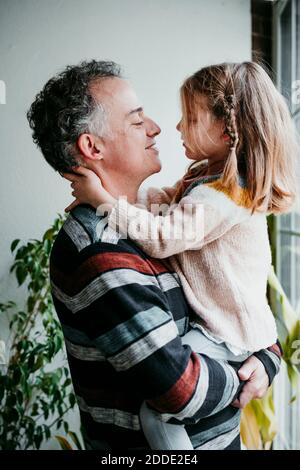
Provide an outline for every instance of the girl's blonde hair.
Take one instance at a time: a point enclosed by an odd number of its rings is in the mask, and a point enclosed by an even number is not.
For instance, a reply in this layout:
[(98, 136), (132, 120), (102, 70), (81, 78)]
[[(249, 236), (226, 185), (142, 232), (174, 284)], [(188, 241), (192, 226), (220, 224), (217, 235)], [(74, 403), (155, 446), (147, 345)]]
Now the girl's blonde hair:
[[(297, 141), (297, 132), (284, 98), (276, 88), (268, 74), (258, 63), (250, 62), (241, 63), (224, 63), (203, 68), (185, 80), (180, 90), (183, 116), (181, 126), (184, 135), (188, 137), (192, 147), (201, 149), (201, 143), (194, 126), (190, 126), (190, 120), (197, 117), (197, 105), (203, 109), (203, 96), (213, 118), (223, 120), (225, 132), (229, 137), (230, 150), (222, 174), (221, 182), (225, 189), (232, 191), (238, 189), (238, 175), (242, 173), (246, 180), (248, 193), (249, 207), (252, 211), (263, 211), (273, 213), (282, 213), (288, 211), (295, 200), (296, 192), (296, 160), (299, 148)], [(185, 178), (191, 177), (196, 178), (203, 173), (203, 164), (195, 161), (189, 168)], [(183, 191), (183, 185), (178, 191), (175, 197), (177, 201), (181, 198)]]

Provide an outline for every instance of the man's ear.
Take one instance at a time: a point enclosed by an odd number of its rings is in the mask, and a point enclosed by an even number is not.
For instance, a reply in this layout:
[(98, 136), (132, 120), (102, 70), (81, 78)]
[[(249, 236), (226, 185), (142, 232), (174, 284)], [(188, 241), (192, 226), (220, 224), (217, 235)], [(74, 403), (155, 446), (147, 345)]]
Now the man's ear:
[(85, 133), (80, 135), (77, 141), (77, 144), (79, 149), (82, 156), (88, 159), (95, 160), (99, 160), (103, 159), (103, 145), (101, 139), (102, 138), (97, 137), (92, 134), (89, 134)]

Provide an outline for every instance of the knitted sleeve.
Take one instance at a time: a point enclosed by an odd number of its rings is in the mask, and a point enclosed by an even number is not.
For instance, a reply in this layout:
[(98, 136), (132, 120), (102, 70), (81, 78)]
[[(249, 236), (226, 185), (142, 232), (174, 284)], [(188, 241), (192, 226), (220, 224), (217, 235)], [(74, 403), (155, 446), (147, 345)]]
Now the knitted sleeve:
[(281, 360), (282, 356), (282, 348), (278, 340), (277, 343), (273, 345), (266, 349), (264, 349), (253, 354), (263, 363), (269, 379), (269, 385), (271, 385), (275, 377), (278, 373), (280, 369)]
[(156, 215), (142, 208), (129, 204), (123, 199), (118, 200), (109, 217), (108, 222), (111, 227), (132, 239), (149, 255), (156, 258), (164, 258), (188, 250), (197, 250), (214, 240), (220, 237), (235, 225), (244, 221), (250, 217), (250, 212), (244, 205), (242, 188), (238, 199), (234, 199), (223, 191), (214, 183), (200, 184), (191, 190), (189, 194), (183, 197), (178, 204), (171, 205), (166, 213), (162, 215)]

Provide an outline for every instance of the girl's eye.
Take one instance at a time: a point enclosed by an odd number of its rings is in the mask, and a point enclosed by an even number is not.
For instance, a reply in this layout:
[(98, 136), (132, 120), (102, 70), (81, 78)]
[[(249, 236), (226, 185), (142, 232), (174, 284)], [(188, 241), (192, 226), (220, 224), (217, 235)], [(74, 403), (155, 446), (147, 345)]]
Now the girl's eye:
[(139, 126), (143, 125), (144, 123), (144, 121), (140, 121), (142, 122), (134, 123), (134, 125)]

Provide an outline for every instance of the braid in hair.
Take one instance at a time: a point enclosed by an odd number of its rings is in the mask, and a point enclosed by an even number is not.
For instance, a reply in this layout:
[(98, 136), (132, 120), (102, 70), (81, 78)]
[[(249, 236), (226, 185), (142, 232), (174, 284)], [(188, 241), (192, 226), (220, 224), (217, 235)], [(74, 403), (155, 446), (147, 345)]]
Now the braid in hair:
[(235, 100), (235, 96), (232, 94), (224, 97), (225, 127), (226, 125), (225, 133), (229, 135), (230, 139), (230, 149), (228, 157), (224, 168), (222, 181), (226, 185), (234, 185), (237, 181), (237, 174), (238, 170), (237, 155), (236, 151), (239, 139), (236, 121), (235, 107), (236, 103)]

